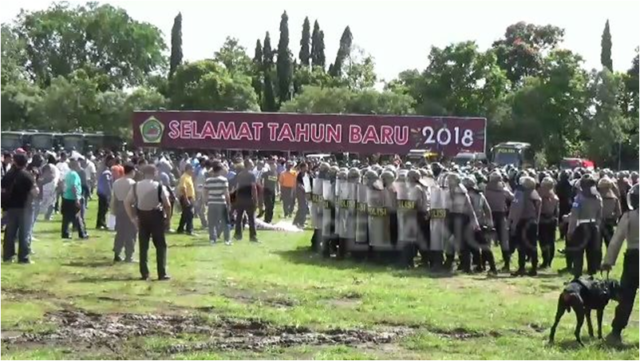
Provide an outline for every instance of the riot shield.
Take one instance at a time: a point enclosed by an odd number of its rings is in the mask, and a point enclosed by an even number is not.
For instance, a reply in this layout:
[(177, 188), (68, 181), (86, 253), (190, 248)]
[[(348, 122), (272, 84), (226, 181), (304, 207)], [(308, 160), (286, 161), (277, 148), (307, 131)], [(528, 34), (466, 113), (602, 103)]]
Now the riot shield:
[(349, 251), (354, 252), (360, 252), (368, 250), (369, 245), (368, 232), (368, 214), (367, 191), (366, 185), (359, 183), (356, 186), (356, 208), (355, 212), (356, 216), (354, 241), (349, 243)]
[(418, 212), (416, 203), (419, 198), (419, 194), (422, 190), (415, 185), (407, 183), (404, 188), (404, 192), (398, 194), (398, 243), (416, 243), (418, 240), (418, 226), (417, 222)]
[(317, 176), (314, 179), (312, 186), (312, 194), (311, 213), (311, 217), (314, 229), (320, 230), (322, 226), (322, 216), (323, 182), (325, 181)]
[(341, 238), (346, 238), (347, 236), (348, 213), (350, 186), (353, 185), (345, 179), (338, 179), (337, 184), (337, 188), (336, 217), (337, 223), (336, 227), (336, 231), (337, 235)]
[(447, 190), (436, 186), (430, 189), (430, 251), (442, 252), (449, 239), (449, 231), (446, 223), (446, 219), (448, 204), (448, 197)]
[(329, 239), (333, 237), (335, 231), (333, 215), (335, 211), (334, 206), (335, 188), (335, 184), (328, 180), (324, 180), (322, 187), (322, 195), (323, 199), (321, 212), (322, 216), (322, 225), (321, 227), (323, 240)]
[(390, 228), (389, 211), (385, 204), (387, 190), (380, 190), (368, 188), (367, 193), (368, 219), (368, 229), (370, 246), (377, 250), (385, 251), (391, 249), (391, 241)]
[(344, 230), (343, 237), (347, 239), (351, 240), (355, 239), (356, 229), (356, 219), (357, 215), (356, 210), (357, 192), (357, 188), (358, 184), (354, 182), (346, 182), (343, 195), (344, 199), (343, 204), (343, 214)]

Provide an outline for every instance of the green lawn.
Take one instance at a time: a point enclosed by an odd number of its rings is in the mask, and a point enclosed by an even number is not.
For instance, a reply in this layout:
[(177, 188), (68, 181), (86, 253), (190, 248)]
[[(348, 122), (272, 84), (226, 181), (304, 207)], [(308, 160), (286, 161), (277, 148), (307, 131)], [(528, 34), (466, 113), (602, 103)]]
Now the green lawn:
[[(587, 335), (587, 326), (583, 327), (584, 348), (576, 346), (573, 335), (575, 314), (567, 314), (559, 326), (554, 347), (547, 344), (548, 331), (554, 317), (558, 292), (569, 278), (548, 270), (535, 278), (487, 277), (483, 275), (436, 277), (421, 269), (399, 270), (385, 266), (324, 259), (308, 251), (310, 232), (291, 234), (259, 231), (260, 244), (249, 244), (248, 238), (231, 246), (209, 244), (204, 229), (197, 238), (169, 234), (169, 272), (173, 278), (170, 282), (139, 281), (138, 264), (112, 264), (113, 233), (93, 230), (89, 241), (61, 241), (59, 237), (60, 222), (58, 218), (51, 222), (39, 221), (35, 235), (33, 265), (2, 264), (2, 357), (6, 359), (115, 358), (236, 359), (274, 358), (289, 359), (638, 359), (638, 309), (624, 334), (628, 347), (613, 349)], [(605, 312), (604, 333), (609, 333), (615, 303)], [(90, 204), (88, 224), (93, 228), (97, 203)], [(150, 267), (155, 278), (155, 256), (151, 247)], [(565, 261), (557, 257), (555, 266), (560, 269)], [(619, 266), (612, 274), (619, 278)]]

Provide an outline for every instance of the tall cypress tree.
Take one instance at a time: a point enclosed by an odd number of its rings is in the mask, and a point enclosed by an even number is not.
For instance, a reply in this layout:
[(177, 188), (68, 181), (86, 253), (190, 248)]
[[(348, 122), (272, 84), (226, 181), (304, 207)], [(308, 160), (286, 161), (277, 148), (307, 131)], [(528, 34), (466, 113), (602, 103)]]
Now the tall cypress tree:
[(263, 68), (263, 52), (262, 45), (259, 38), (257, 39), (256, 44), (253, 61), (253, 67), (254, 69), (252, 79), (252, 85), (258, 97), (258, 101), (261, 102), (262, 96), (263, 84), (262, 80)]
[(301, 47), (299, 53), (300, 65), (304, 67), (309, 67), (310, 63), (311, 53), (310, 45), (311, 47), (311, 42), (310, 25), (308, 17), (305, 17), (303, 25), (301, 41), (300, 42)]
[(341, 37), (340, 42), (339, 48), (337, 53), (335, 62), (333, 63), (331, 68), (329, 72), (331, 76), (338, 77), (342, 75), (342, 69), (344, 62), (351, 53), (352, 42), (353, 38), (349, 26), (347, 26), (344, 31)]
[(612, 54), (611, 52), (612, 48), (612, 40), (610, 30), (609, 20), (607, 20), (603, 32), (601, 42), (601, 65), (607, 68), (611, 71), (613, 71)]
[(174, 19), (174, 21), (171, 32), (171, 51), (170, 60), (169, 79), (174, 74), (177, 68), (181, 63), (183, 58), (182, 47), (182, 16), (180, 12)]
[(324, 40), (324, 33), (320, 29), (317, 19), (314, 23), (314, 27), (311, 40), (311, 60), (312, 66), (318, 66), (324, 69), (326, 60), (324, 52), (325, 51)]
[(278, 89), (279, 102), (281, 103), (290, 99), (291, 94), (292, 72), (292, 56), (288, 47), (289, 42), (288, 16), (285, 10), (281, 16), (280, 29), (280, 37), (277, 52), (277, 67)]
[(265, 111), (276, 111), (277, 107), (275, 97), (273, 86), (272, 72), (273, 70), (273, 52), (271, 46), (270, 37), (269, 32), (267, 32), (263, 44), (263, 62), (262, 60), (263, 68), (264, 89), (263, 96), (263, 102), (262, 109)]

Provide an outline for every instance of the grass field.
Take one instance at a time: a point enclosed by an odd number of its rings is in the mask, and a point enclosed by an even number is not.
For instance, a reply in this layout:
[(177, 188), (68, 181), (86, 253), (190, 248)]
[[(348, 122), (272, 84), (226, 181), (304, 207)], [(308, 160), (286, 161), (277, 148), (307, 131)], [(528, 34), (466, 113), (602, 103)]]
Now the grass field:
[[(167, 282), (139, 281), (138, 264), (112, 264), (113, 232), (92, 230), (88, 241), (62, 241), (59, 237), (60, 222), (58, 218), (51, 222), (39, 221), (36, 227), (32, 265), (2, 264), (2, 355), (4, 359), (121, 358), (218, 359), (529, 359), (638, 359), (638, 308), (624, 334), (627, 346), (613, 349), (588, 336), (586, 324), (583, 330), (584, 348), (573, 341), (574, 313), (566, 315), (557, 332), (555, 345), (549, 346), (546, 340), (554, 317), (558, 293), (568, 276), (558, 276), (555, 270), (544, 272), (535, 278), (512, 278), (503, 273), (497, 278), (475, 275), (435, 276), (421, 269), (399, 270), (385, 266), (324, 259), (308, 251), (310, 232), (288, 234), (264, 231), (259, 233), (261, 244), (249, 244), (248, 238), (231, 246), (209, 244), (203, 230), (198, 237), (169, 235), (169, 272), (174, 279)], [(615, 303), (605, 312), (604, 333), (609, 333)], [(90, 203), (88, 223), (93, 229), (97, 203)], [(151, 247), (150, 267), (155, 278), (155, 256)], [(555, 268), (565, 266), (562, 258), (556, 258)], [(621, 270), (618, 266), (611, 275), (619, 277)]]

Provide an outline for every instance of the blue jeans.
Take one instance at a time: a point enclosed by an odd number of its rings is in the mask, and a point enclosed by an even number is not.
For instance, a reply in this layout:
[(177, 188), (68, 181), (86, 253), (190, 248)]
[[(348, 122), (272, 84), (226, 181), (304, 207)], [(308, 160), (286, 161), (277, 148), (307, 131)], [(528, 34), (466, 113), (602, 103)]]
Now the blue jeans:
[(16, 237), (18, 240), (19, 247), (18, 254), (18, 262), (25, 262), (29, 260), (30, 248), (30, 244), (28, 236), (29, 229), (32, 221), (31, 217), (31, 210), (23, 208), (5, 209), (5, 219), (7, 223), (3, 244), (3, 260), (11, 260), (15, 254), (15, 245)]
[(29, 243), (31, 243), (34, 229), (40, 210), (41, 199), (35, 199), (34, 201), (33, 199), (31, 210), (27, 210), (27, 212), (31, 214), (29, 214), (31, 221), (30, 228), (29, 226), (28, 235)]
[(209, 237), (210, 241), (217, 241), (217, 238), (220, 233), (223, 233), (225, 242), (230, 241), (229, 219), (229, 215), (227, 205), (223, 204), (209, 204), (207, 213), (208, 223)]

